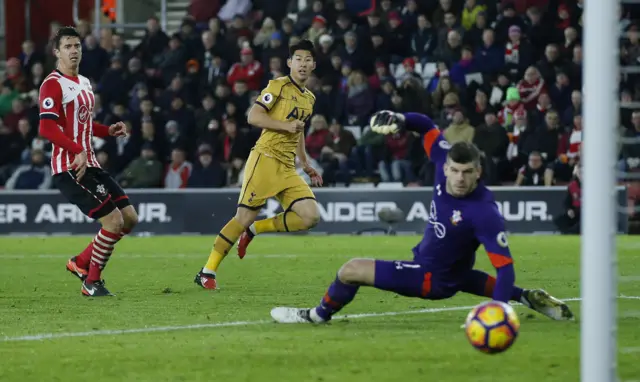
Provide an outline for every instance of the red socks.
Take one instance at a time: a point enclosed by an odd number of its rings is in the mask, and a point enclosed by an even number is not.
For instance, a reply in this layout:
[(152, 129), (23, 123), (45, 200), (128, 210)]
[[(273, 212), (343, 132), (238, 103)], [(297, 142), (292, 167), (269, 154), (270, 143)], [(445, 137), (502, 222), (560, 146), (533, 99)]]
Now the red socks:
[(121, 235), (107, 231), (103, 228), (99, 232), (94, 239), (92, 243), (92, 251), (87, 279), (87, 282), (94, 282), (101, 279), (101, 272), (106, 265), (114, 249), (115, 244), (120, 240)]

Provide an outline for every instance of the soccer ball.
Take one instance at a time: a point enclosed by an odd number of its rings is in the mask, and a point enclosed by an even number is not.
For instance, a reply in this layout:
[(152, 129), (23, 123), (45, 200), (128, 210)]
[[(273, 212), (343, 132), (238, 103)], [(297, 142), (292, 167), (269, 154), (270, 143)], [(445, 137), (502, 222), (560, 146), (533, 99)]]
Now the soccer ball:
[(465, 322), (465, 333), (470, 343), (477, 349), (488, 354), (495, 354), (503, 352), (511, 347), (517, 337), (520, 325), (518, 317), (513, 308), (508, 304), (498, 301), (488, 301), (480, 304), (472, 309), (468, 315)]

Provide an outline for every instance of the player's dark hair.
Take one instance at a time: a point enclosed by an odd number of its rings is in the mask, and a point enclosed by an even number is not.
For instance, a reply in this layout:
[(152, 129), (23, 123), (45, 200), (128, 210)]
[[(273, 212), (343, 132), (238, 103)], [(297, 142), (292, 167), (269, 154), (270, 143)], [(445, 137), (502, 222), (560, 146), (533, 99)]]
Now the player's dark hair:
[(68, 26), (59, 29), (53, 39), (55, 48), (58, 49), (60, 48), (60, 42), (63, 37), (76, 37), (81, 40), (82, 40), (81, 36), (77, 30), (74, 27)]
[(289, 52), (290, 58), (292, 58), (296, 51), (300, 50), (309, 51), (311, 54), (314, 60), (316, 59), (315, 51), (313, 43), (309, 40), (308, 39), (304, 39), (297, 42), (299, 43), (294, 44), (289, 47)]
[(479, 150), (474, 144), (468, 142), (460, 141), (462, 142), (457, 142), (452, 145), (448, 153), (448, 157), (451, 161), (456, 163), (463, 164), (473, 163), (477, 166), (480, 166), (481, 154)]

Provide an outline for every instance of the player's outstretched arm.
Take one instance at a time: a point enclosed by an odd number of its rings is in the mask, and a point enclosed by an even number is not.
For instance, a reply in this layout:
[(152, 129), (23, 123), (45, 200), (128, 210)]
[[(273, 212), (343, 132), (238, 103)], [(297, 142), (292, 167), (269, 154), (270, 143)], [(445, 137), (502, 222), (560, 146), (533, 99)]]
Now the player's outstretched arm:
[(279, 121), (271, 118), (264, 107), (260, 104), (254, 104), (251, 108), (248, 117), (248, 123), (256, 127), (275, 131), (292, 133), (304, 131), (304, 122), (298, 120), (288, 121)]
[(435, 123), (426, 115), (419, 113), (405, 113), (400, 115), (404, 118), (406, 129), (412, 131), (422, 134), (427, 134), (434, 129), (437, 130)]
[[(371, 117), (370, 122), (371, 129), (375, 132), (382, 134), (393, 134), (403, 129), (419, 133), (422, 137), (424, 150), (431, 159), (437, 162), (441, 162), (445, 160), (449, 146), (442, 135), (440, 131), (431, 119), (426, 115), (419, 113), (397, 113), (385, 110), (377, 112)], [(431, 149), (436, 148), (436, 150)]]
[(515, 272), (506, 234), (503, 219), (495, 205), (490, 205), (485, 213), (477, 214), (482, 218), (474, 222), (474, 228), (477, 239), (483, 245), (492, 264), (497, 271), (496, 283), (494, 289), (493, 299), (498, 301), (507, 302), (511, 299), (515, 281)]

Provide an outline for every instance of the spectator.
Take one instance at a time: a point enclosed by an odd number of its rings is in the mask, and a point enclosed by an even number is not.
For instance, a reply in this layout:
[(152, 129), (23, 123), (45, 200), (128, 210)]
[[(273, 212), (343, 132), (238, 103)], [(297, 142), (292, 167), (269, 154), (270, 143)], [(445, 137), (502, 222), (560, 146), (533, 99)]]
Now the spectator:
[[(476, 48), (482, 45), (483, 36), (483, 31), (488, 30), (492, 30), (489, 25), (487, 19), (487, 12), (479, 12), (476, 17), (475, 23), (472, 28), (465, 33), (464, 38), (464, 43), (468, 45), (472, 46)], [(504, 55), (504, 53), (501, 49), (499, 54)]]
[[(127, 68), (124, 74), (125, 85), (125, 89), (133, 89), (134, 86), (141, 83), (141, 84), (148, 85), (148, 79), (143, 70), (143, 66), (141, 61), (138, 57), (134, 57), (129, 59), (127, 63)], [(111, 56), (120, 58), (121, 62), (125, 62), (124, 57), (126, 56)]]
[[(469, 116), (469, 123), (475, 127), (479, 126), (485, 122), (485, 118), (486, 114), (493, 111), (493, 109), (489, 103), (487, 95), (484, 90), (478, 89), (475, 94), (474, 103)], [(494, 117), (496, 112), (493, 112)]]
[(452, 82), (461, 88), (465, 88), (467, 85), (467, 75), (480, 72), (479, 71), (475, 58), (474, 58), (472, 49), (469, 47), (463, 47), (461, 51), (461, 59), (451, 67), (450, 76)]
[(252, 48), (243, 48), (241, 51), (241, 62), (235, 64), (231, 67), (227, 76), (227, 79), (232, 88), (236, 82), (242, 80), (246, 82), (250, 90), (260, 90), (260, 85), (264, 74), (263, 69), (260, 63), (254, 59)]
[(194, 167), (188, 181), (188, 188), (220, 188), (225, 186), (227, 178), (226, 172), (219, 162), (213, 159), (213, 151), (210, 145), (206, 144), (202, 144), (198, 150), (197, 163)]
[(20, 62), (17, 58), (13, 57), (6, 61), (5, 86), (19, 93), (27, 92), (28, 86), (24, 73), (22, 71)]
[(458, 109), (453, 112), (451, 124), (444, 130), (443, 134), (446, 140), (451, 144), (462, 141), (467, 142), (473, 142), (475, 131), (473, 127), (469, 125), (462, 110)]
[(277, 26), (274, 20), (268, 17), (263, 20), (262, 25), (260, 29), (256, 34), (253, 40), (253, 45), (258, 48), (263, 49), (267, 48), (269, 46), (269, 42), (273, 35), (273, 34), (277, 32)]
[[(532, 46), (534, 56), (539, 57), (544, 51), (553, 38), (553, 29), (549, 28), (546, 24), (542, 22), (542, 13), (538, 7), (533, 6), (527, 9), (525, 21), (527, 34), (529, 40)], [(546, 80), (550, 83), (553, 82), (553, 78)]]
[(443, 62), (448, 66), (446, 67), (451, 67), (455, 62), (459, 61), (461, 57), (462, 41), (461, 36), (459, 32), (455, 30), (450, 30), (447, 34), (446, 42), (438, 45), (438, 47), (435, 52), (435, 59)]
[(565, 198), (564, 205), (565, 210), (562, 214), (558, 215), (554, 218), (554, 223), (558, 229), (563, 234), (580, 234), (581, 210), (581, 169), (577, 165), (573, 174), (573, 178), (567, 188), (567, 194)]
[(164, 188), (171, 189), (186, 188), (190, 176), (192, 171), (192, 166), (191, 162), (187, 161), (185, 148), (177, 147), (171, 151), (171, 161), (167, 167), (164, 182)]
[(557, 158), (559, 150), (559, 142), (564, 133), (560, 128), (559, 118), (556, 111), (550, 109), (545, 116), (545, 123), (537, 128), (533, 131), (527, 129), (521, 138), (522, 142), (522, 146), (519, 145), (525, 155), (529, 155), (531, 152), (536, 151), (540, 153), (544, 161), (548, 163), (553, 163)]
[(44, 153), (40, 150), (33, 150), (31, 153), (31, 163), (23, 165), (17, 168), (6, 182), (5, 187), (10, 190), (32, 190), (36, 189), (45, 190), (51, 188), (51, 172), (49, 164), (45, 162), (46, 159)]
[(38, 90), (42, 84), (46, 76), (44, 72), (44, 65), (40, 62), (35, 62), (31, 67), (30, 75), (29, 78), (29, 82), (26, 89), (33, 90)]
[[(409, 41), (410, 35), (408, 32), (407, 28), (398, 12), (392, 11), (387, 14), (389, 29), (389, 38), (387, 39), (389, 43), (389, 53), (393, 56), (399, 57), (394, 61), (396, 62), (407, 56), (410, 52), (409, 47)], [(367, 65), (367, 67), (363, 69), (368, 75), (372, 70), (371, 65)]]
[(509, 138), (506, 131), (498, 122), (494, 111), (487, 111), (484, 117), (484, 123), (477, 127), (473, 136), (473, 142), (478, 148), (482, 152), (489, 158), (494, 158), (496, 162), (504, 160), (506, 157), (507, 148), (509, 143)]
[(15, 98), (12, 102), (11, 112), (6, 115), (3, 120), (5, 126), (14, 132), (17, 131), (18, 123), (20, 120), (27, 117), (27, 111), (25, 108), (25, 104), (23, 100), (19, 98)]
[[(507, 2), (502, 8), (502, 14), (498, 17), (493, 29), (495, 30), (499, 41), (503, 41), (508, 40), (512, 43), (511, 48), (515, 48), (517, 51), (520, 39), (520, 33), (524, 25), (524, 20), (517, 15), (515, 7), (512, 2)], [(514, 38), (517, 31), (517, 39)]]
[(141, 127), (141, 138), (140, 136), (141, 145), (143, 146), (147, 145), (153, 149), (156, 159), (161, 158), (159, 159), (166, 158), (168, 155), (169, 148), (166, 143), (162, 138), (161, 134), (157, 133), (156, 126), (152, 119), (148, 117), (143, 117)]
[(538, 102), (538, 98), (542, 93), (546, 92), (546, 85), (537, 68), (532, 66), (525, 71), (524, 78), (519, 82), (517, 87), (521, 98), (521, 101), (526, 110), (533, 110)]
[(365, 178), (364, 181), (370, 181), (374, 178), (375, 164), (378, 163), (383, 153), (386, 137), (380, 134), (373, 132), (370, 128), (366, 128), (363, 134), (358, 141), (357, 146), (352, 149), (350, 156), (351, 161), (357, 177)]
[(83, 46), (82, 59), (80, 63), (80, 71), (85, 76), (95, 81), (99, 81), (107, 70), (110, 59), (109, 55), (103, 48), (99, 46), (98, 42), (95, 36), (89, 34), (84, 38)]
[(232, 118), (227, 118), (224, 122), (224, 133), (219, 136), (215, 153), (216, 159), (223, 163), (229, 173), (230, 184), (237, 184), (240, 180), (239, 175), (249, 154), (250, 148), (249, 139), (246, 134), (238, 130), (237, 121)]
[(351, 182), (351, 175), (348, 160), (352, 150), (356, 145), (356, 141), (352, 133), (344, 129), (341, 124), (334, 120), (329, 128), (329, 133), (325, 138), (324, 146), (321, 150), (320, 162), (322, 166), (325, 181), (329, 184), (334, 184), (338, 181), (349, 185)]
[(385, 136), (385, 142), (383, 159), (378, 162), (378, 168), (382, 182), (402, 182), (403, 184), (414, 182), (415, 178), (411, 163), (408, 159), (408, 152), (411, 139), (411, 134), (404, 130), (400, 132), (392, 135)]
[(22, 43), (22, 51), (18, 58), (20, 61), (21, 66), (24, 73), (29, 73), (32, 71), (32, 67), (37, 63), (44, 64), (44, 56), (40, 52), (36, 51), (34, 41), (27, 40)]
[(159, 21), (154, 15), (147, 20), (147, 28), (145, 36), (140, 43), (134, 50), (135, 52), (139, 52), (143, 61), (148, 63), (152, 63), (156, 61), (156, 57), (159, 57), (164, 51), (168, 44), (169, 39), (165, 32), (160, 29)]
[(523, 144), (524, 140), (521, 141), (521, 138), (526, 136), (534, 131), (535, 127), (540, 125), (531, 122), (532, 118), (528, 118), (527, 112), (521, 109), (516, 112), (513, 117), (513, 124), (508, 126), (506, 130), (508, 133), (510, 144), (507, 153), (507, 159), (515, 163), (516, 168), (520, 166), (520, 163), (524, 163), (524, 162), (528, 154), (522, 152)]
[(475, 55), (477, 58), (477, 70), (487, 75), (496, 75), (503, 67), (505, 63), (505, 57), (503, 49), (495, 43), (495, 35), (493, 29), (485, 29), (482, 33), (482, 44), (476, 51)]
[(485, 158), (484, 175), (485, 181), (489, 184), (498, 184), (507, 166), (506, 155), (509, 144), (509, 139), (506, 131), (498, 122), (495, 112), (488, 109), (484, 117), (484, 123), (478, 126), (475, 130), (473, 138), (473, 142), (483, 154)]
[(317, 159), (322, 155), (322, 150), (325, 146), (330, 134), (326, 118), (321, 114), (316, 114), (311, 118), (310, 127), (307, 133), (305, 140), (306, 149), (308, 153), (312, 158)]
[(574, 89), (582, 89), (582, 61), (583, 59), (582, 46), (576, 44), (573, 49), (572, 59), (567, 68), (567, 74), (569, 78), (569, 82)]
[(562, 119), (562, 123), (565, 125), (569, 125), (572, 123), (574, 116), (582, 113), (582, 94), (580, 90), (575, 90), (571, 92), (571, 103), (569, 107), (565, 109)]
[[(310, 28), (303, 34), (303, 38), (308, 39), (317, 44), (319, 37), (327, 32), (327, 19), (323, 16), (319, 14), (314, 16)], [(322, 5), (322, 2), (315, 0), (314, 5), (317, 3)]]
[(368, 117), (374, 112), (374, 101), (371, 94), (367, 80), (363, 73), (359, 71), (351, 73), (348, 80), (348, 88), (346, 104), (347, 117), (346, 122), (350, 125), (365, 125), (368, 121)]
[(172, 36), (169, 42), (169, 48), (164, 50), (164, 52), (158, 56), (158, 68), (164, 84), (165, 86), (170, 84), (173, 79), (178, 75), (184, 74), (184, 70), (188, 57), (188, 51), (182, 41), (180, 36), (177, 34)]
[(529, 154), (528, 163), (520, 168), (515, 184), (517, 186), (549, 186), (550, 184), (545, 184), (545, 171), (546, 171), (542, 157), (539, 152), (534, 151)]
[(478, 5), (475, 0), (466, 0), (464, 8), (462, 14), (462, 19), (461, 23), (464, 29), (468, 31), (475, 25), (476, 20), (478, 13), (486, 11), (486, 6), (482, 5)]
[(505, 46), (505, 61), (511, 77), (515, 79), (520, 78), (524, 72), (533, 62), (532, 56), (533, 54), (532, 48), (528, 42), (522, 39), (521, 28), (516, 25), (512, 25), (509, 29), (509, 33), (508, 35), (509, 39)]
[(560, 110), (566, 110), (569, 106), (571, 101), (571, 97), (572, 89), (570, 85), (569, 78), (565, 72), (559, 72), (556, 76), (556, 82), (550, 87), (549, 91), (552, 101), (553, 105)]
[(107, 104), (118, 103), (122, 103), (126, 102), (127, 93), (123, 92), (123, 88), (129, 90), (126, 85), (125, 74), (122, 67), (122, 61), (120, 57), (111, 57), (111, 67), (100, 77), (99, 88), (103, 101)]
[(542, 77), (545, 83), (553, 83), (555, 80), (557, 72), (563, 71), (567, 64), (562, 60), (557, 44), (550, 44), (546, 46), (544, 56), (541, 60), (538, 61), (536, 65), (539, 70)]
[(513, 123), (512, 119), (514, 114), (525, 110), (524, 106), (521, 102), (521, 98), (520, 93), (518, 89), (514, 87), (507, 88), (506, 97), (506, 101), (504, 106), (500, 112), (499, 111), (498, 117), (500, 124), (506, 128)]
[[(161, 186), (163, 173), (162, 163), (157, 159), (155, 149), (151, 142), (147, 142), (142, 145), (141, 153), (139, 157), (133, 160), (121, 174), (118, 180), (122, 187), (133, 188), (156, 188)], [(190, 169), (190, 164), (177, 165), (180, 158), (179, 150), (174, 150), (174, 159), (165, 177), (165, 188), (183, 188), (182, 185), (185, 175)]]
[(433, 23), (436, 28), (441, 28), (444, 23), (445, 15), (449, 12), (453, 13), (454, 11), (453, 7), (452, 0), (439, 0), (439, 4), (433, 14)]
[(537, 103), (535, 107), (531, 112), (531, 116), (532, 120), (535, 125), (539, 125), (544, 122), (544, 118), (546, 114), (549, 110), (554, 109), (553, 105), (552, 105), (550, 96), (545, 91), (539, 95)]
[(413, 56), (417, 57), (423, 64), (431, 58), (437, 46), (437, 32), (430, 22), (426, 15), (418, 15), (417, 22), (418, 29), (413, 34), (411, 40), (411, 52)]
[(132, 53), (131, 47), (125, 43), (123, 36), (115, 33), (111, 34), (111, 43), (112, 49), (108, 52), (111, 57), (117, 56), (121, 58), (124, 62), (128, 62), (130, 60)]

